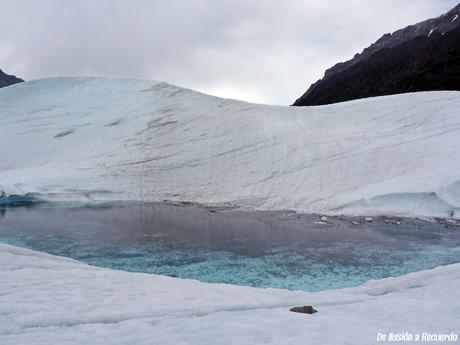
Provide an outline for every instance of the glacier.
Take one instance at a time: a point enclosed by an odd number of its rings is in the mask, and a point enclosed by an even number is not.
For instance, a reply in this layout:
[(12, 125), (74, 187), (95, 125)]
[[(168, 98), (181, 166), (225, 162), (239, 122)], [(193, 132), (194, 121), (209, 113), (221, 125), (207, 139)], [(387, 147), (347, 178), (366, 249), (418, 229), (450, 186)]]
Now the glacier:
[[(124, 272), (94, 267), (69, 259), (15, 247), (0, 243), (0, 341), (1, 345), (26, 344), (257, 344), (351, 344), (355, 345), (376, 343), (377, 333), (399, 333), (408, 332), (412, 334), (437, 333), (458, 335), (460, 290), (457, 285), (460, 278), (460, 264), (444, 266), (399, 277), (367, 282), (359, 287), (310, 293), (271, 289), (262, 289), (220, 284), (215, 284), (148, 274)], [(312, 304), (319, 312), (311, 315), (288, 312), (290, 307)]]
[(460, 91), (423, 92), (371, 98), (324, 106), (304, 107), (268, 106), (215, 97), (158, 81), (90, 77), (63, 77), (36, 80), (0, 89), (0, 193), (4, 195), (28, 195), (47, 200), (71, 200), (98, 201), (117, 200), (160, 201), (164, 200), (193, 202), (208, 205), (231, 205), (250, 210), (291, 210), (308, 213), (355, 215), (379, 215), (383, 214), (430, 217), (460, 218)]
[[(300, 108), (261, 105), (210, 96), (163, 82), (127, 79), (87, 77), (68, 77), (37, 80), (0, 89), (0, 201), (14, 195), (56, 201), (113, 201), (117, 200), (193, 202), (206, 205), (233, 205), (245, 210), (288, 210), (329, 215), (400, 215), (418, 217), (440, 217), (460, 219), (460, 92), (423, 92), (365, 99), (332, 105)], [(413, 334), (458, 332), (460, 263), (391, 278), (368, 282), (358, 287), (312, 293), (208, 283), (149, 274), (123, 272), (90, 266), (77, 261), (0, 243), (0, 344), (127, 344), (204, 344), (290, 344), (294, 343), (367, 344), (375, 342), (378, 333), (409, 332)], [(313, 315), (290, 313), (290, 307), (312, 304), (319, 312)]]

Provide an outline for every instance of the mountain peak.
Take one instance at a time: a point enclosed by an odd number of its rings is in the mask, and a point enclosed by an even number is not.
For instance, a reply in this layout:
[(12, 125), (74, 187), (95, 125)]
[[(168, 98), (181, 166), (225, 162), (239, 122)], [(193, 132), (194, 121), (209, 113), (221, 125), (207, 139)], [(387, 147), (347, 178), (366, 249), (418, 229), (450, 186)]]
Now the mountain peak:
[(390, 33), (386, 33), (375, 42), (356, 55), (350, 60), (336, 64), (325, 72), (324, 77), (312, 85), (303, 96), (296, 100), (295, 105), (318, 105), (339, 102), (359, 98), (392, 94), (406, 92), (436, 90), (460, 90), (460, 3), (448, 12), (438, 17), (429, 19)]
[(0, 69), (0, 88), (8, 86), (19, 83), (24, 81), (24, 80), (13, 75), (9, 75), (4, 72)]

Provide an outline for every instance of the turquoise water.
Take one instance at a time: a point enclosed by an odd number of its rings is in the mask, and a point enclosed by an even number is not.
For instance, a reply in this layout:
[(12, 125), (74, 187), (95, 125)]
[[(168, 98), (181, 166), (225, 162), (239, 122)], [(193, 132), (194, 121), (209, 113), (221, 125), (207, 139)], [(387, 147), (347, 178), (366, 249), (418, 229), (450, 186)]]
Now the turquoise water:
[(328, 225), (315, 224), (316, 216), (261, 212), (217, 212), (192, 206), (175, 206), (163, 204), (115, 204), (96, 207), (63, 207), (55, 205), (40, 204), (29, 207), (2, 207), (0, 214), (0, 241), (32, 249), (73, 258), (93, 265), (136, 272), (154, 273), (209, 282), (312, 291), (354, 286), (369, 280), (389, 277), (460, 261), (460, 232), (458, 228), (412, 220), (402, 220), (402, 225), (395, 225), (379, 219), (353, 227), (350, 219), (330, 218)]

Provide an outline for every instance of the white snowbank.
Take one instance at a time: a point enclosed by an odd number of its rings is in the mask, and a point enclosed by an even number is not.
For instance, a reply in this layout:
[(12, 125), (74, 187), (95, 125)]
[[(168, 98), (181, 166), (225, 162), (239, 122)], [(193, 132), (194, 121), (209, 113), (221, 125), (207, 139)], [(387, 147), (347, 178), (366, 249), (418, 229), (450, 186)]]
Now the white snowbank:
[[(460, 263), (395, 278), (373, 281), (356, 288), (310, 293), (271, 289), (260, 289), (220, 284), (210, 284), (155, 275), (140, 274), (97, 268), (68, 259), (0, 244), (0, 341), (1, 345), (16, 344), (256, 344), (374, 344), (378, 332), (444, 333), (459, 332), (460, 304)], [(319, 312), (313, 315), (299, 314), (288, 311), (291, 306), (313, 305)]]
[(326, 106), (297, 108), (259, 105), (213, 97), (160, 82), (102, 78), (54, 78), (23, 83), (0, 89), (0, 189), (9, 194), (40, 193), (41, 197), (50, 199), (133, 200), (171, 200), (192, 201), (206, 204), (229, 203), (252, 209), (288, 209), (326, 214), (402, 214), (416, 216), (435, 216), (460, 218), (460, 92), (425, 92), (367, 99)]

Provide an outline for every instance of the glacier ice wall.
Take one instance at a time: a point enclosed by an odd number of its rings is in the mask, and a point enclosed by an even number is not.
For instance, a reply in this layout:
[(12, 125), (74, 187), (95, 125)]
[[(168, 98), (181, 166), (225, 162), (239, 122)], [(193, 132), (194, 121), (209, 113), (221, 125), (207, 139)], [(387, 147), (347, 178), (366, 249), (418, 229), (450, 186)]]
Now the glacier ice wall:
[(133, 200), (156, 201), (164, 199), (212, 204), (228, 203), (251, 209), (283, 209), (330, 214), (395, 214), (460, 218), (460, 92), (424, 92), (366, 99), (332, 105), (304, 108), (259, 105), (214, 97), (161, 82), (123, 79), (78, 77), (42, 79), (0, 89), (0, 190), (8, 195), (32, 193), (46, 199), (75, 200)]

